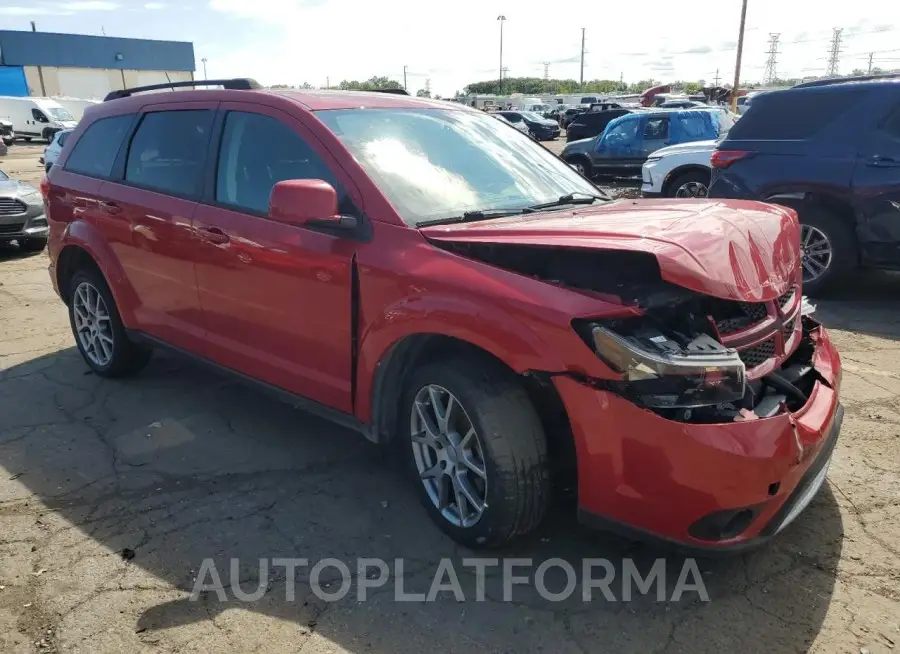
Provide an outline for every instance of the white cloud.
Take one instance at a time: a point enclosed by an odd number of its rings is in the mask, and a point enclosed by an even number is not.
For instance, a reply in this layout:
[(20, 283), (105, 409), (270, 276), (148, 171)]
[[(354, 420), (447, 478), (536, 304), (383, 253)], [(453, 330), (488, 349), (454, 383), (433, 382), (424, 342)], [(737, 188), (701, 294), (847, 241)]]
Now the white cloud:
[(44, 4), (26, 7), (20, 6), (0, 7), (0, 15), (19, 16), (37, 16), (41, 15), (60, 16), (68, 16), (77, 12), (100, 11), (112, 11), (119, 8), (119, 4), (103, 0), (82, 0), (73, 2), (50, 4)]
[(157, 10), (164, 9), (167, 5), (161, 2), (149, 2), (144, 4), (144, 9), (151, 10)]
[(101, 0), (82, 0), (71, 2), (61, 3), (57, 5), (61, 10), (82, 11), (112, 11), (118, 9), (120, 5), (114, 2), (110, 2)]

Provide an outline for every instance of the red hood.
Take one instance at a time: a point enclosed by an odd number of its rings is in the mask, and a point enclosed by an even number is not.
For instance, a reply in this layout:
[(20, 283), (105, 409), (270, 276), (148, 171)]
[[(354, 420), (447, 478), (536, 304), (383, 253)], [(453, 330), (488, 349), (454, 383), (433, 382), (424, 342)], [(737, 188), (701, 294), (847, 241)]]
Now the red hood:
[(657, 258), (664, 280), (704, 294), (741, 301), (768, 301), (784, 293), (797, 276), (799, 241), (799, 228), (796, 215), (791, 209), (755, 202), (724, 200), (622, 200), (573, 210), (538, 213), (484, 221), (427, 227), (420, 231), (433, 241), (511, 244), (535, 246), (648, 252)]

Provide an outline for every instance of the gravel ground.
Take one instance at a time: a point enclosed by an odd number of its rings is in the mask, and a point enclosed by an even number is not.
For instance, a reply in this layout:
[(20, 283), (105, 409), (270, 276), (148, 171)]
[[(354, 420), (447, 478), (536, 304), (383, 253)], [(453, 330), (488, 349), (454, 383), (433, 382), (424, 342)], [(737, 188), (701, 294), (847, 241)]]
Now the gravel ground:
[[(46, 254), (26, 255), (8, 245), (0, 255), (0, 652), (420, 652), (424, 651), (543, 652), (894, 652), (900, 649), (900, 298), (900, 278), (892, 274), (859, 274), (819, 308), (818, 316), (829, 326), (844, 359), (843, 400), (848, 411), (827, 484), (806, 512), (764, 549), (738, 557), (697, 561), (711, 601), (701, 602), (690, 591), (680, 602), (657, 602), (655, 594), (626, 601), (582, 601), (580, 592), (563, 602), (546, 602), (531, 586), (516, 587), (512, 602), (504, 602), (497, 569), (488, 569), (484, 602), (474, 602), (472, 568), (455, 565), (468, 600), (459, 603), (446, 591), (433, 602), (394, 602), (393, 582), (359, 602), (355, 590), (337, 603), (315, 597), (306, 569), (286, 578), (283, 568), (275, 568), (262, 598), (246, 603), (208, 593), (195, 602), (188, 599), (204, 558), (213, 557), (224, 581), (240, 577), (248, 593), (256, 586), (258, 558), (306, 557), (311, 563), (330, 556), (352, 564), (357, 557), (404, 558), (406, 591), (427, 592), (442, 556), (458, 563), (467, 554), (431, 527), (409, 488), (389, 463), (357, 436), (279, 402), (260, 391), (173, 356), (156, 354), (143, 375), (111, 382), (90, 374), (74, 349), (64, 307), (50, 289)], [(584, 558), (605, 557), (618, 567), (627, 558), (646, 571), (658, 551), (578, 528), (569, 509), (561, 507), (534, 538), (494, 556), (567, 560), (578, 570)], [(16, 146), (0, 167), (29, 181), (39, 182), (38, 146)], [(680, 570), (684, 559), (669, 553), (666, 570)], [(559, 591), (564, 580), (548, 574), (547, 587)], [(286, 597), (288, 579), (296, 579), (296, 597)], [(241, 565), (229, 576), (228, 558), (239, 557)]]

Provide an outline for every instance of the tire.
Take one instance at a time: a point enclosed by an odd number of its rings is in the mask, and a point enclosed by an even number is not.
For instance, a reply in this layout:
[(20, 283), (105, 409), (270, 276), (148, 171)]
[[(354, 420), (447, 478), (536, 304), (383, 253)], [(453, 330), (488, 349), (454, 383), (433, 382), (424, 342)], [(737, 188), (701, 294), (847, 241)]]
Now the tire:
[[(88, 268), (84, 268), (75, 272), (70, 282), (67, 296), (70, 322), (76, 344), (86, 363), (98, 375), (111, 378), (135, 373), (142, 369), (148, 362), (152, 352), (151, 348), (132, 342), (128, 337), (117, 310), (114, 299), (104, 278), (98, 271)], [(79, 335), (79, 330), (76, 324), (76, 297), (81, 291), (83, 299), (85, 294), (90, 303), (94, 303), (96, 298), (91, 289), (100, 296), (108, 319), (101, 322), (102, 328), (112, 340), (108, 360), (98, 360), (90, 355), (90, 351)], [(98, 341), (94, 348), (102, 348), (98, 352), (107, 353)]]
[(591, 162), (585, 157), (581, 156), (575, 156), (566, 160), (566, 162), (576, 167), (579, 173), (585, 178), (590, 179), (593, 173)]
[[(546, 512), (550, 494), (550, 481), (546, 439), (541, 422), (525, 390), (513, 374), (491, 360), (470, 357), (427, 364), (412, 374), (404, 394), (398, 442), (405, 453), (408, 473), (427, 512), (436, 525), (458, 543), (471, 548), (496, 547), (531, 532), (540, 524)], [(467, 424), (474, 428), (474, 436), (470, 443), (480, 456), (483, 481), (466, 465), (460, 465), (477, 499), (483, 499), (483, 509), (473, 524), (462, 525), (445, 515), (444, 511), (459, 517), (457, 496), (449, 474), (440, 472), (430, 480), (437, 484), (446, 484), (448, 503), (445, 509), (439, 509), (440, 497), (435, 487), (429, 492), (420, 470), (436, 469), (441, 462), (431, 468), (429, 464), (440, 459), (436, 449), (417, 443), (413, 436), (427, 433), (416, 428), (422, 424), (416, 398), (430, 398), (435, 387), (452, 394), (456, 401), (450, 419), (458, 431), (448, 430), (447, 440), (460, 439), (459, 430), (468, 432)], [(463, 500), (467, 513), (472, 516), (475, 505)], [(420, 403), (419, 407), (429, 416), (430, 405)], [(423, 460), (425, 450), (434, 455), (430, 461)], [(460, 462), (459, 450), (455, 450), (453, 461)], [(445, 454), (453, 448), (443, 447)], [(469, 458), (478, 462), (479, 456)]]
[[(858, 261), (858, 255), (855, 232), (849, 224), (838, 215), (824, 207), (816, 205), (802, 205), (797, 208), (801, 226), (801, 259), (804, 277), (803, 292), (809, 296), (822, 295), (839, 280), (855, 268)], [(826, 238), (831, 248), (831, 259), (823, 273), (812, 279), (806, 277), (812, 266), (808, 257), (816, 255), (813, 248), (807, 249), (806, 235), (812, 232), (808, 228), (816, 230)], [(811, 236), (817, 236), (813, 230)]]
[(30, 143), (32, 141), (32, 137), (22, 137), (25, 142), (29, 142)]
[[(711, 176), (711, 172), (703, 172), (695, 170), (682, 173), (676, 177), (667, 185), (665, 195), (672, 198), (704, 198), (708, 197)], [(697, 194), (678, 194), (693, 191)]]
[(33, 252), (38, 252), (43, 251), (46, 246), (48, 241), (47, 238), (27, 238), (19, 240), (20, 248), (26, 251)]

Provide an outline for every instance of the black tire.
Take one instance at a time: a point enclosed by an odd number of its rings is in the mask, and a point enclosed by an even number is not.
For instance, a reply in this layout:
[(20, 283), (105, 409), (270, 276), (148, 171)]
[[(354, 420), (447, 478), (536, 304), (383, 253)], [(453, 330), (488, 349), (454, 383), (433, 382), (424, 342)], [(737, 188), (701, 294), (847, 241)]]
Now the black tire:
[(801, 225), (813, 226), (824, 234), (830, 243), (832, 251), (832, 258), (829, 266), (821, 275), (814, 279), (803, 283), (803, 292), (808, 295), (815, 296), (824, 294), (839, 280), (852, 271), (858, 265), (858, 255), (856, 235), (851, 225), (841, 217), (825, 207), (817, 205), (802, 205), (797, 208)]
[[(533, 531), (544, 518), (550, 497), (550, 479), (546, 440), (541, 421), (527, 393), (513, 373), (491, 360), (479, 357), (429, 363), (413, 372), (406, 386), (399, 423), (399, 445), (405, 452), (406, 467), (423, 505), (434, 522), (456, 542), (471, 548), (496, 547)], [(460, 527), (447, 520), (435, 506), (421, 481), (413, 452), (411, 436), (411, 413), (418, 390), (432, 384), (439, 385), (455, 395), (475, 429), (483, 455), (487, 480), (484, 510), (479, 520), (472, 526)]]
[[(113, 297), (105, 280), (99, 271), (89, 268), (84, 268), (75, 272), (70, 281), (67, 295), (70, 324), (78, 348), (89, 367), (98, 375), (112, 378), (136, 373), (146, 365), (153, 351), (149, 347), (135, 343), (129, 339), (121, 320)], [(90, 359), (83, 346), (75, 325), (75, 292), (84, 281), (91, 285), (100, 293), (109, 314), (113, 340), (112, 353), (108, 364), (100, 365)]]
[(32, 141), (32, 137), (22, 137), (25, 142), (30, 142)]
[(27, 238), (18, 240), (21, 249), (32, 252), (38, 252), (43, 251), (46, 246), (48, 241), (47, 238)]
[(566, 162), (572, 165), (581, 167), (580, 173), (586, 178), (590, 179), (593, 174), (592, 165), (589, 159), (584, 156), (574, 156), (566, 159)]
[(693, 183), (697, 183), (702, 184), (705, 188), (704, 195), (694, 197), (707, 197), (708, 195), (711, 178), (711, 172), (702, 172), (697, 170), (693, 170), (680, 174), (669, 182), (666, 187), (665, 194), (666, 197), (675, 198), (678, 190), (686, 184)]

